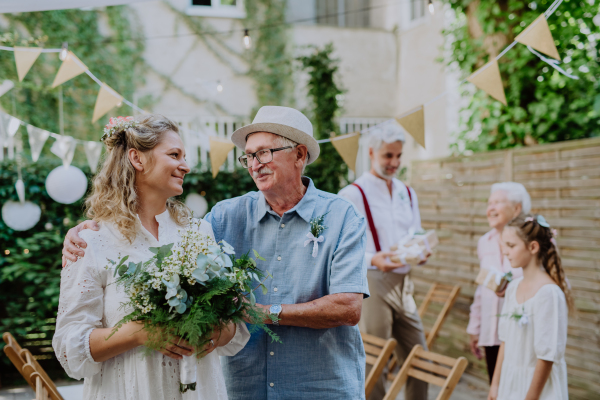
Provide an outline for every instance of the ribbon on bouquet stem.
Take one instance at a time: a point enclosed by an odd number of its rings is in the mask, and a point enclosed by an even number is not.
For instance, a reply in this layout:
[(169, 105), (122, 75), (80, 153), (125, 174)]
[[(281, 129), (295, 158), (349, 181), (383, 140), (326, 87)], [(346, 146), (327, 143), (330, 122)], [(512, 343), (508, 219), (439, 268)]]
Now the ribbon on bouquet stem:
[(197, 359), (193, 354), (192, 356), (184, 356), (180, 362), (180, 392), (184, 393), (189, 390), (196, 390), (196, 369)]
[(304, 247), (306, 247), (309, 243), (313, 242), (314, 243), (313, 247), (312, 256), (314, 258), (317, 256), (318, 252), (318, 243), (322, 243), (324, 241), (324, 237), (322, 236), (316, 237), (310, 232), (305, 235), (309, 238), (304, 242)]

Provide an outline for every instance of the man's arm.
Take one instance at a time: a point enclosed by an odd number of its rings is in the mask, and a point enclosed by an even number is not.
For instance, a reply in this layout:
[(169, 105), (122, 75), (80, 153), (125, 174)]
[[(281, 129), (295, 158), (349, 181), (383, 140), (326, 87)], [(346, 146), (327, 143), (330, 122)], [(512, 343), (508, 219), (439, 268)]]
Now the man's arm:
[[(292, 304), (283, 304), (281, 313), (279, 315), (279, 325), (295, 326), (316, 329), (326, 329), (341, 326), (352, 326), (358, 324), (361, 316), (362, 304), (364, 294), (360, 293), (335, 293), (306, 303)], [(270, 305), (262, 305), (256, 304), (269, 314)], [(269, 324), (273, 322), (267, 317), (265, 323)]]
[(84, 250), (87, 246), (87, 244), (84, 240), (80, 238), (79, 234), (82, 230), (89, 229), (97, 231), (99, 228), (98, 224), (94, 221), (90, 220), (86, 220), (68, 231), (63, 244), (62, 255), (62, 267), (65, 267), (68, 259), (69, 261), (76, 262), (78, 257), (84, 257)]

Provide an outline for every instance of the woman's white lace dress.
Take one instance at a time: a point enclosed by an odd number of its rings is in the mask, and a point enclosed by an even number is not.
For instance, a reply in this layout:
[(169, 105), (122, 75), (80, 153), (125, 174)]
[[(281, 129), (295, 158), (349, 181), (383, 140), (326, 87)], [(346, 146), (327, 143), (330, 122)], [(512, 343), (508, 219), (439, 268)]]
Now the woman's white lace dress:
[[(129, 260), (136, 262), (148, 259), (153, 255), (148, 249), (178, 241), (180, 227), (174, 222), (167, 211), (155, 217), (159, 225), (159, 241), (142, 226), (133, 244), (129, 244), (112, 224), (102, 224), (99, 231), (84, 230), (79, 234), (87, 243), (85, 256), (63, 269), (61, 277), (60, 300), (53, 346), (58, 359), (69, 376), (76, 379), (84, 378), (84, 399), (130, 400), (173, 399), (222, 400), (227, 399), (227, 395), (219, 357), (234, 355), (244, 347), (250, 337), (245, 324), (238, 324), (236, 334), (230, 343), (199, 360), (197, 364), (197, 389), (183, 394), (179, 393), (180, 363), (155, 351), (144, 357), (144, 347), (136, 348), (103, 362), (95, 362), (90, 354), (89, 341), (90, 332), (97, 328), (113, 327), (129, 311), (121, 309), (121, 303), (128, 300), (121, 288), (113, 284), (113, 268), (106, 270), (107, 258), (115, 260), (119, 256), (129, 255)], [(202, 221), (199, 231), (215, 238), (209, 223)]]
[[(504, 360), (502, 365), (498, 396), (498, 400), (511, 400), (524, 399), (533, 379), (536, 364), (538, 359), (545, 360), (553, 362), (551, 373), (541, 393), (540, 400), (568, 400), (567, 368), (565, 360), (565, 355), (567, 335), (568, 315), (566, 300), (563, 291), (555, 284), (549, 284), (542, 286), (534, 296), (521, 304), (517, 303), (516, 295), (517, 287), (524, 278), (518, 278), (511, 283), (507, 290), (499, 324), (499, 338), (504, 344)], [(519, 318), (510, 317), (515, 314), (524, 315), (519, 324)]]

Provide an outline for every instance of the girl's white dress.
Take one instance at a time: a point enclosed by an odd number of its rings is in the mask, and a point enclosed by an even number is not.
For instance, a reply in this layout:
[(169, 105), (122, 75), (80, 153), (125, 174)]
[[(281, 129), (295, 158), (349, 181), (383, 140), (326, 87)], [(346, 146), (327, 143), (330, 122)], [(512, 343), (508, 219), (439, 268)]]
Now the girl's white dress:
[[(133, 400), (170, 399), (227, 400), (227, 393), (218, 355), (233, 356), (244, 347), (250, 336), (245, 324), (238, 324), (236, 334), (229, 344), (219, 348), (197, 362), (197, 388), (182, 395), (179, 391), (180, 369), (178, 360), (167, 357), (156, 351), (144, 357), (144, 347), (139, 347), (102, 362), (95, 362), (90, 354), (89, 341), (90, 332), (97, 328), (113, 327), (129, 311), (121, 308), (121, 303), (128, 300), (122, 289), (113, 284), (113, 268), (107, 269), (107, 258), (115, 260), (119, 256), (129, 255), (129, 260), (136, 262), (148, 259), (153, 255), (148, 249), (178, 241), (181, 227), (174, 222), (167, 211), (155, 217), (159, 225), (159, 241), (141, 225), (134, 243), (130, 244), (112, 224), (102, 224), (99, 231), (85, 230), (79, 234), (87, 243), (84, 257), (64, 268), (61, 275), (60, 299), (53, 345), (57, 357), (69, 376), (76, 379), (84, 378), (84, 399)], [(199, 231), (215, 238), (212, 229), (208, 222), (202, 221)]]
[[(568, 400), (567, 369), (565, 359), (565, 353), (567, 337), (568, 314), (565, 296), (561, 289), (556, 284), (548, 284), (540, 288), (535, 296), (521, 304), (517, 302), (516, 295), (517, 287), (523, 278), (519, 278), (510, 283), (508, 288), (500, 319), (499, 330), (500, 341), (504, 343), (504, 360), (502, 365), (498, 396), (498, 400), (517, 400), (524, 399), (532, 381), (537, 360), (539, 359), (553, 362), (551, 373), (540, 396), (540, 400)], [(510, 316), (515, 314), (525, 315), (519, 319)]]

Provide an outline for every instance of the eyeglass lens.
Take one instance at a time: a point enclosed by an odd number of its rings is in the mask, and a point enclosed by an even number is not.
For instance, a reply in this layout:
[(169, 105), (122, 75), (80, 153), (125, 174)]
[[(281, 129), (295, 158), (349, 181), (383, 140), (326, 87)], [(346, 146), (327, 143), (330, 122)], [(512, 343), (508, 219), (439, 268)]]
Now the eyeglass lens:
[[(272, 153), (270, 149), (266, 149), (256, 152), (256, 156), (259, 162), (259, 163), (264, 164), (268, 163), (272, 161)], [(248, 154), (241, 157), (240, 158), (244, 167), (247, 169), (252, 162), (253, 156), (252, 154)]]

